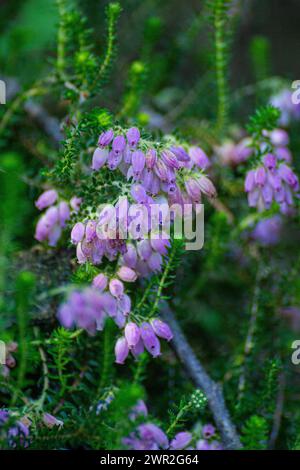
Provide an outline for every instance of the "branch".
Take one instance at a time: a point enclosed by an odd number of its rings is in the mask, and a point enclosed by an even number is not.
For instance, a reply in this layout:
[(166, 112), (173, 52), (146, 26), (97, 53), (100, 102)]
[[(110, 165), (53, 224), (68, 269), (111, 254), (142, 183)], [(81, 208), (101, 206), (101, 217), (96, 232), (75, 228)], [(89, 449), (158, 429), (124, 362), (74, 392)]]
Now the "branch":
[(240, 449), (242, 446), (234, 425), (232, 422), (224, 400), (221, 386), (213, 381), (209, 376), (196, 356), (184, 335), (174, 315), (169, 306), (165, 304), (162, 310), (162, 315), (171, 327), (174, 336), (172, 341), (172, 345), (176, 353), (184, 368), (197, 387), (201, 388), (207, 397), (210, 409), (214, 417), (215, 422), (221, 434), (222, 440), (225, 445), (226, 449)]

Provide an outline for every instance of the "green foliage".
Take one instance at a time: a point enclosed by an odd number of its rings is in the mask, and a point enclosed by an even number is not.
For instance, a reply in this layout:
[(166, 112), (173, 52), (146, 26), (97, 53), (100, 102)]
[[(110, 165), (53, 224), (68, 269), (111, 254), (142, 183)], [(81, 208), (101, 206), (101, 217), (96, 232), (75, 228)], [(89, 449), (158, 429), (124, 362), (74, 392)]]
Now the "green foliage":
[(16, 281), (16, 310), (18, 333), (18, 343), (19, 347), (18, 350), (19, 362), (16, 386), (14, 393), (11, 400), (11, 405), (15, 405), (16, 401), (17, 401), (19, 392), (21, 392), (24, 387), (29, 358), (29, 354), (28, 341), (30, 336), (27, 328), (28, 324), (29, 310), (31, 306), (36, 280), (34, 275), (30, 272), (26, 272), (24, 271), (19, 274)]
[(245, 450), (249, 449), (252, 450), (262, 450), (266, 449), (267, 445), (267, 439), (268, 427), (265, 418), (260, 416), (254, 415), (247, 420), (242, 429), (242, 435), (241, 439), (244, 446)]

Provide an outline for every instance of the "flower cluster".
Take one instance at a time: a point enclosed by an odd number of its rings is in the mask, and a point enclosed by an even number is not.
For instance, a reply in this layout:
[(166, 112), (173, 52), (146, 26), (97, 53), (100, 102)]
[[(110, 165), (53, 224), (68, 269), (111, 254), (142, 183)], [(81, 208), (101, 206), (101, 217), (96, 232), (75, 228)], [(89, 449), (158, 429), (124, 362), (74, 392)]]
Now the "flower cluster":
[[(160, 193), (164, 193), (171, 201), (181, 204), (194, 201), (194, 194), (190, 194), (185, 186), (185, 181), (189, 181), (189, 175), (196, 169), (204, 170), (210, 166), (208, 158), (202, 149), (198, 147), (192, 147), (187, 150), (179, 145), (172, 145), (159, 151), (152, 146), (148, 146), (146, 142), (141, 139), (139, 130), (135, 127), (129, 129), (125, 136), (121, 134), (115, 136), (112, 129), (101, 134), (98, 141), (98, 146), (94, 152), (92, 162), (92, 169), (97, 171), (105, 165), (111, 172), (118, 168), (128, 180), (141, 183), (146, 192), (151, 196), (156, 196)], [(203, 175), (196, 172), (193, 179), (198, 185), (196, 203), (199, 198), (202, 192), (210, 197), (215, 197), (215, 190), (211, 182)]]
[(52, 189), (44, 192), (40, 195), (36, 202), (36, 207), (40, 210), (47, 209), (45, 213), (39, 219), (36, 227), (35, 236), (36, 239), (41, 242), (47, 240), (49, 246), (56, 246), (62, 232), (62, 229), (66, 227), (66, 223), (70, 218), (71, 210), (78, 211), (81, 200), (75, 196), (71, 199), (69, 205), (65, 200), (58, 201), (59, 198), (56, 190)]
[(131, 302), (129, 296), (123, 293), (123, 285), (118, 279), (113, 279), (110, 283), (110, 292), (104, 292), (107, 282), (106, 276), (100, 274), (95, 278), (93, 287), (88, 287), (82, 290), (73, 291), (69, 296), (66, 302), (59, 307), (58, 316), (60, 323), (66, 328), (71, 328), (75, 326), (84, 329), (91, 335), (95, 334), (97, 330), (99, 331), (103, 330), (106, 318), (109, 317), (113, 318), (116, 323), (120, 328), (124, 327), (126, 319), (131, 309)]
[[(131, 317), (131, 301), (125, 290), (123, 282), (128, 283), (135, 282), (138, 277), (148, 276), (162, 269), (163, 259), (168, 253), (170, 245), (169, 237), (164, 230), (173, 220), (169, 206), (176, 203), (181, 207), (189, 203), (192, 212), (196, 203), (200, 202), (203, 194), (209, 197), (214, 197), (216, 193), (213, 183), (203, 174), (203, 170), (209, 167), (210, 163), (205, 153), (198, 147), (184, 148), (178, 145), (171, 145), (167, 148), (162, 148), (161, 144), (151, 144), (141, 138), (140, 131), (136, 128), (130, 128), (125, 135), (120, 133), (116, 135), (112, 129), (101, 134), (92, 159), (92, 170), (98, 171), (105, 166), (110, 171), (119, 170), (125, 183), (119, 182), (120, 194), (118, 203), (114, 205), (107, 204), (98, 210), (96, 217), (80, 220), (74, 225), (71, 234), (71, 241), (76, 247), (77, 259), (79, 264), (90, 262), (95, 265), (101, 264), (104, 258), (116, 262), (115, 274), (108, 277), (101, 272), (93, 281), (93, 288), (73, 292), (59, 310), (58, 315), (60, 321), (67, 329), (75, 326), (86, 330), (91, 334), (103, 329), (106, 317), (111, 317), (120, 328), (124, 328), (124, 335), (117, 340), (115, 347), (116, 363), (123, 364), (129, 353), (136, 357), (146, 349), (154, 358), (160, 355), (160, 337), (169, 341), (173, 336), (167, 324), (156, 318), (151, 318), (137, 323), (136, 319)], [(163, 210), (152, 211), (153, 206)]]
[(158, 337), (170, 341), (173, 337), (172, 331), (166, 323), (157, 318), (153, 318), (150, 322), (144, 322), (139, 326), (133, 322), (128, 322), (124, 330), (124, 336), (118, 339), (115, 346), (116, 363), (123, 364), (130, 351), (135, 358), (144, 351), (144, 347), (154, 358), (160, 355), (160, 342)]
[[(193, 433), (187, 431), (179, 432), (170, 440), (163, 430), (158, 426), (150, 422), (139, 424), (137, 427), (130, 435), (122, 440), (123, 445), (132, 450), (157, 450), (161, 449), (178, 450), (188, 449), (189, 450), (222, 450), (222, 446), (220, 442), (215, 439), (216, 433), (214, 426), (210, 424), (204, 425), (202, 428), (202, 434), (199, 440), (199, 435), (193, 435)], [(141, 419), (141, 417), (147, 418), (148, 414), (147, 408), (144, 402), (141, 399), (133, 409), (129, 416), (131, 420)]]
[[(244, 137), (236, 142), (233, 140), (227, 140), (220, 146), (215, 148), (216, 154), (222, 164), (235, 167), (245, 162), (253, 155), (254, 151), (251, 145), (251, 137)], [(273, 154), (280, 160), (284, 160), (290, 164), (292, 160), (292, 156), (288, 147), (289, 141), (289, 137), (286, 131), (279, 128), (269, 132), (264, 130), (263, 137), (268, 139), (273, 147)], [(262, 152), (266, 145), (264, 141), (261, 146)]]
[(270, 102), (273, 106), (279, 108), (281, 112), (280, 120), (279, 121), (281, 126), (289, 126), (290, 122), (294, 120), (298, 121), (300, 118), (300, 104), (294, 104), (292, 98), (293, 93), (288, 89), (283, 89), (277, 94), (270, 98)]
[(290, 211), (292, 205), (293, 207), (293, 197), (295, 194), (298, 198), (299, 184), (298, 178), (287, 163), (285, 163), (280, 160), (273, 154), (268, 154), (264, 155), (263, 163), (255, 169), (250, 170), (247, 174), (245, 181), (245, 190), (248, 194), (248, 202), (250, 207), (257, 207), (260, 211), (264, 209), (269, 209), (273, 201), (279, 203), (281, 212), (287, 215)]
[(29, 443), (29, 428), (22, 420), (18, 420), (14, 422), (11, 426), (6, 426), (12, 419), (10, 411), (1, 409), (0, 412), (0, 431), (2, 431), (1, 428), (5, 427), (5, 433), (7, 441), (9, 447), (13, 447), (14, 448), (18, 446), (24, 447), (28, 447)]

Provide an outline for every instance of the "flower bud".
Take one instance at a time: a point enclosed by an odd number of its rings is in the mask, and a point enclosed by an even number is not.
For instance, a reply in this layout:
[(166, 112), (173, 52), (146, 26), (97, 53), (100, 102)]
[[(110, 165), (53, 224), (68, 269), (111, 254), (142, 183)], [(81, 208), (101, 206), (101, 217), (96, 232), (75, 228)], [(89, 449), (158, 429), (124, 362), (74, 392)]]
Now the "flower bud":
[(116, 279), (112, 279), (109, 284), (109, 289), (111, 293), (114, 297), (120, 297), (123, 295), (124, 291), (124, 286), (123, 284), (120, 280)]
[(92, 286), (93, 284), (93, 286), (101, 291), (105, 290), (107, 286), (108, 282), (108, 280), (106, 276), (102, 273), (99, 273), (93, 280)]
[(115, 354), (116, 360), (114, 361), (118, 364), (124, 364), (124, 362), (126, 359), (129, 353), (129, 349), (125, 337), (122, 337), (118, 339), (115, 346)]
[(124, 150), (126, 145), (126, 141), (124, 136), (123, 135), (119, 135), (114, 138), (112, 145), (112, 149), (115, 156), (119, 156)]
[(154, 167), (157, 160), (157, 152), (153, 149), (149, 149), (146, 154), (146, 167), (148, 170), (152, 170)]
[(135, 177), (140, 177), (143, 170), (145, 166), (145, 156), (143, 152), (139, 150), (136, 151), (132, 153), (132, 162), (133, 172)]
[(119, 278), (125, 282), (135, 282), (137, 278), (137, 276), (136, 272), (132, 269), (126, 266), (121, 266), (117, 273), (117, 274)]
[(191, 442), (192, 438), (192, 434), (189, 432), (180, 432), (176, 434), (174, 438), (171, 442), (170, 445), (170, 449), (173, 450), (181, 450), (183, 449)]
[(139, 341), (140, 337), (140, 330), (138, 326), (135, 323), (131, 322), (129, 323), (127, 323), (124, 333), (125, 333), (125, 338), (126, 338), (129, 349), (130, 349), (135, 346), (136, 346)]
[(135, 147), (139, 141), (140, 139), (140, 132), (138, 128), (134, 127), (132, 128), (131, 128), (127, 131), (126, 135), (128, 143), (131, 147)]
[(180, 167), (179, 161), (178, 160), (176, 156), (169, 150), (163, 150), (161, 154), (161, 157), (163, 161), (169, 168), (174, 169), (179, 169)]
[(156, 335), (160, 337), (169, 341), (173, 338), (173, 334), (169, 326), (164, 322), (157, 318), (155, 318), (151, 320), (151, 324)]
[(81, 242), (84, 236), (85, 231), (85, 227), (83, 223), (79, 222), (75, 224), (71, 232), (71, 240), (73, 244), (77, 244), (77, 243)]
[(154, 331), (151, 325), (147, 322), (143, 322), (140, 329), (142, 339), (145, 347), (150, 354), (154, 357), (156, 357), (160, 355), (160, 343), (154, 332)]
[(35, 203), (36, 207), (40, 210), (50, 206), (55, 203), (58, 197), (58, 195), (56, 191), (54, 190), (47, 190), (41, 194)]
[(189, 151), (189, 156), (190, 154), (191, 159), (195, 165), (202, 169), (206, 169), (210, 166), (210, 162), (207, 156), (203, 150), (199, 147), (191, 147)]
[(111, 142), (113, 138), (114, 134), (113, 130), (111, 129), (108, 130), (102, 133), (99, 137), (98, 143), (99, 147), (103, 147), (108, 146)]
[(108, 158), (108, 155), (109, 153), (107, 149), (97, 148), (96, 149), (93, 154), (92, 163), (92, 169), (94, 170), (98, 170), (102, 167), (103, 167), (106, 162)]

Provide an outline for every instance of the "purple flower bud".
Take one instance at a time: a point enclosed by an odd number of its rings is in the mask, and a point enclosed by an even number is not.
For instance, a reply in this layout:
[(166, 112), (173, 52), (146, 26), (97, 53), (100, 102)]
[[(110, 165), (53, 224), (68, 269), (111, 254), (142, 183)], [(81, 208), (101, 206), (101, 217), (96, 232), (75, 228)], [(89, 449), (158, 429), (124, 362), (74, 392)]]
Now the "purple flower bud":
[(54, 190), (47, 190), (41, 194), (35, 203), (36, 207), (40, 210), (50, 206), (55, 203), (58, 197), (58, 195), (56, 191)]
[(143, 186), (139, 184), (134, 184), (131, 189), (131, 194), (133, 198), (136, 202), (140, 204), (144, 204), (147, 202), (148, 198), (148, 197), (145, 190)]
[(183, 147), (179, 146), (172, 146), (170, 149), (170, 150), (176, 157), (180, 162), (186, 162), (190, 161), (190, 157)]
[(138, 400), (137, 404), (133, 407), (129, 416), (129, 417), (131, 420), (135, 420), (138, 416), (142, 416), (146, 417), (148, 414), (147, 406), (143, 400)]
[(174, 438), (171, 442), (170, 445), (170, 449), (175, 450), (181, 450), (183, 449), (191, 442), (192, 438), (192, 434), (189, 432), (180, 432), (176, 434)]
[(114, 133), (112, 129), (110, 129), (102, 133), (99, 137), (98, 144), (100, 147), (104, 147), (109, 145), (111, 142), (114, 136)]
[(144, 169), (142, 177), (141, 182), (145, 190), (151, 193), (152, 188), (154, 173), (150, 170)]
[(123, 158), (125, 163), (129, 165), (131, 164), (132, 156), (132, 151), (130, 147), (128, 146), (130, 145), (126, 145), (126, 147), (124, 151)]
[(149, 440), (154, 440), (161, 448), (166, 449), (169, 445), (168, 439), (164, 432), (157, 426), (151, 423), (147, 423), (139, 426), (138, 429), (140, 435), (142, 439)]
[(170, 248), (170, 243), (169, 239), (165, 238), (164, 239), (160, 238), (156, 239), (152, 238), (150, 242), (153, 249), (162, 255), (167, 255), (168, 251), (169, 246)]
[(298, 179), (294, 172), (292, 171), (290, 167), (289, 167), (285, 164), (281, 164), (278, 169), (278, 173), (283, 180), (291, 187), (295, 190), (298, 190), (299, 188), (299, 184)]
[(162, 256), (157, 252), (153, 252), (147, 261), (147, 263), (151, 271), (156, 272), (160, 272), (162, 267)]
[(109, 289), (111, 293), (114, 297), (120, 297), (123, 295), (124, 291), (124, 286), (123, 284), (120, 280), (116, 279), (112, 279), (109, 284)]
[(265, 205), (266, 208), (269, 208), (271, 205), (273, 198), (273, 191), (272, 187), (268, 184), (265, 184), (262, 188), (262, 195)]
[(186, 181), (185, 182), (185, 186), (187, 193), (192, 200), (192, 201), (196, 202), (200, 202), (201, 200), (201, 192), (200, 187), (196, 180), (192, 178), (190, 178)]
[(48, 208), (46, 212), (45, 211), (45, 216), (47, 223), (50, 229), (53, 225), (55, 225), (59, 220), (59, 212), (57, 207), (53, 206), (53, 207)]
[(207, 156), (203, 150), (199, 147), (191, 147), (189, 151), (189, 154), (191, 158), (195, 165), (202, 169), (206, 169), (210, 166), (210, 162)]
[(248, 193), (248, 201), (249, 207), (256, 207), (257, 204), (260, 196), (260, 191), (258, 189), (254, 189)]
[(132, 269), (126, 266), (121, 266), (123, 267), (120, 267), (117, 273), (118, 277), (125, 282), (135, 282), (137, 278), (137, 276), (136, 272)]
[(132, 164), (134, 176), (137, 178), (140, 177), (143, 170), (145, 166), (145, 156), (143, 152), (139, 150), (136, 151), (132, 153)]
[(85, 233), (85, 227), (83, 223), (79, 222), (75, 224), (71, 232), (71, 240), (73, 244), (76, 244), (82, 241), (83, 238)]
[(124, 150), (126, 145), (126, 141), (124, 136), (123, 135), (119, 135), (114, 138), (112, 145), (113, 154), (116, 156), (119, 156)]
[(168, 173), (167, 168), (165, 164), (162, 160), (158, 160), (155, 165), (154, 170), (156, 174), (161, 181), (166, 182), (168, 179)]
[(154, 331), (151, 325), (147, 322), (143, 322), (140, 328), (141, 334), (142, 339), (145, 347), (150, 354), (154, 357), (156, 357), (160, 355), (160, 343), (154, 332)]
[(129, 348), (130, 349), (135, 346), (136, 346), (139, 341), (140, 337), (140, 330), (138, 326), (135, 323), (131, 322), (126, 324), (125, 331), (124, 330), (126, 340)]
[(272, 131), (270, 135), (270, 139), (272, 144), (277, 147), (284, 147), (288, 145), (289, 143), (289, 138), (288, 134), (285, 130), (281, 129), (276, 129)]
[(169, 150), (163, 150), (161, 154), (161, 157), (163, 161), (169, 168), (174, 169), (179, 169), (180, 167), (179, 161), (178, 160), (174, 153), (173, 153)]
[(93, 279), (93, 286), (101, 291), (105, 290), (107, 286), (108, 282), (108, 280), (106, 276), (104, 274), (100, 273)]
[(216, 197), (216, 191), (215, 187), (211, 181), (210, 179), (203, 175), (201, 175), (197, 180), (198, 183), (200, 187), (202, 193), (203, 193), (210, 198), (212, 198)]
[(82, 245), (80, 241), (77, 245), (76, 249), (76, 253), (77, 259), (79, 264), (82, 264), (86, 262), (87, 261), (87, 257), (84, 253), (82, 249)]
[(255, 172), (255, 181), (256, 185), (261, 186), (261, 187), (265, 184), (266, 180), (266, 172), (265, 168), (261, 166), (262, 167), (258, 167)]
[(87, 243), (89, 243), (93, 241), (96, 236), (96, 225), (97, 225), (96, 221), (90, 220), (89, 220), (86, 225), (85, 238)]
[(150, 257), (152, 253), (152, 249), (149, 240), (145, 239), (138, 242), (137, 243), (137, 251), (139, 256), (143, 261), (147, 261)]
[(246, 176), (245, 183), (245, 192), (249, 192), (253, 190), (255, 186), (255, 172), (254, 170), (250, 170), (247, 174)]
[(124, 364), (124, 362), (126, 359), (129, 353), (129, 350), (126, 339), (123, 337), (122, 337), (118, 339), (115, 346), (115, 354), (116, 360), (114, 361), (118, 364)]
[(98, 170), (102, 167), (104, 166), (104, 165), (107, 161), (109, 153), (107, 149), (97, 148), (96, 149), (93, 154), (92, 163), (92, 169), (94, 170)]
[(125, 316), (129, 315), (129, 314), (131, 310), (131, 301), (129, 296), (125, 294), (118, 299), (118, 308)]
[(160, 182), (159, 178), (155, 175), (153, 175), (152, 184), (151, 182), (151, 187), (149, 189), (149, 193), (154, 196), (158, 194), (160, 190)]
[(268, 153), (270, 154), (265, 155), (264, 159), (264, 163), (265, 167), (271, 171), (275, 169), (276, 167), (276, 159), (275, 155)]
[(58, 318), (61, 324), (67, 329), (73, 328), (72, 327), (74, 323), (73, 317), (72, 310), (68, 304), (62, 304), (59, 309), (58, 314)]
[(138, 342), (131, 350), (131, 351), (134, 356), (134, 357), (138, 357), (140, 355), (144, 352), (144, 344), (142, 339), (140, 338)]
[(82, 198), (79, 198), (75, 196), (71, 198), (70, 203), (71, 208), (77, 213), (79, 211), (81, 203), (82, 203)]
[(156, 335), (160, 337), (169, 341), (173, 338), (173, 334), (169, 326), (164, 322), (157, 318), (155, 318), (151, 320), (151, 324)]
[(211, 424), (205, 424), (202, 429), (202, 433), (203, 437), (207, 439), (213, 437), (211, 436), (215, 435), (215, 427)]
[(156, 163), (157, 159), (157, 152), (153, 149), (149, 149), (146, 154), (146, 158), (145, 156), (146, 162), (146, 167), (148, 170), (152, 170), (154, 167)]
[(101, 295), (101, 303), (106, 313), (111, 317), (115, 317), (117, 312), (117, 302), (115, 298), (110, 295), (110, 293), (105, 293)]
[(138, 128), (134, 127), (128, 130), (126, 135), (127, 139), (128, 142), (131, 147), (135, 147), (139, 141), (140, 139), (140, 132)]
[(43, 421), (45, 425), (49, 428), (53, 428), (55, 426), (62, 427), (64, 423), (63, 422), (62, 420), (59, 420), (54, 416), (48, 413), (44, 413), (43, 416)]
[(278, 160), (285, 160), (287, 163), (291, 163), (292, 161), (292, 155), (289, 149), (285, 147), (279, 147), (275, 149), (275, 154)]
[(69, 206), (65, 201), (61, 201), (58, 206), (59, 220), (61, 227), (65, 227), (65, 223), (70, 217), (70, 210)]
[(137, 260), (137, 253), (135, 248), (131, 243), (127, 244), (127, 250), (125, 254), (123, 255), (123, 259), (126, 265), (130, 268), (135, 268), (135, 267)]
[(208, 441), (204, 440), (205, 439), (201, 439), (197, 442), (196, 446), (197, 450), (200, 450), (207, 451), (211, 450), (211, 447)]
[(110, 170), (113, 171), (119, 166), (122, 160), (122, 153), (116, 154), (112, 151), (111, 151), (108, 156), (107, 165)]

